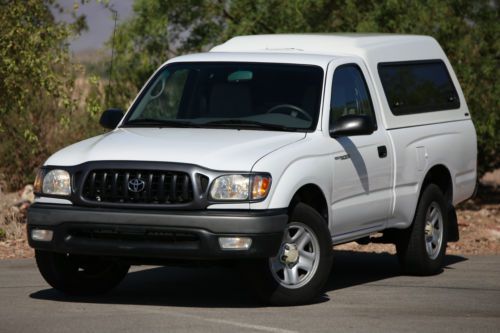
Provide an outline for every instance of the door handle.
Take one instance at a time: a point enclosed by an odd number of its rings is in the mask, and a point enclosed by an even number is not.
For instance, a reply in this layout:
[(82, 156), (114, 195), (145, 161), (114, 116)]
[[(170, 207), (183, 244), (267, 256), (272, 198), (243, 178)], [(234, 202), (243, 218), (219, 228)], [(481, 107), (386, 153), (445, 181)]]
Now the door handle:
[(377, 148), (379, 157), (382, 158), (388, 157), (387, 156), (387, 149), (385, 145), (381, 146), (378, 146)]

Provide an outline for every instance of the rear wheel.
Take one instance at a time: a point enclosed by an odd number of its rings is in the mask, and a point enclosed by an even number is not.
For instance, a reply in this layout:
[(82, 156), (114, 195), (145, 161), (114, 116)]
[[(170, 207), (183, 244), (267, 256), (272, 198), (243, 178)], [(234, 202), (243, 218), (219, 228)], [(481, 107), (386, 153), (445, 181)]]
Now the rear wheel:
[(122, 263), (116, 260), (93, 256), (79, 256), (36, 250), (35, 253), (36, 262), (40, 272), (46, 281), (54, 288), (66, 294), (73, 295), (95, 295), (102, 294), (110, 290), (119, 284), (127, 274), (130, 266)]
[(330, 233), (326, 223), (319, 213), (306, 204), (299, 203), (294, 209), (290, 217), (290, 221), (284, 232), (282, 243), (276, 256), (266, 259), (252, 262), (246, 267), (245, 272), (250, 280), (255, 286), (257, 292), (264, 301), (276, 305), (291, 305), (307, 303), (313, 300), (321, 291), (329, 276), (332, 264), (332, 258), (333, 254)]
[(418, 275), (432, 275), (440, 272), (446, 251), (447, 243), (447, 233), (448, 219), (445, 198), (438, 186), (430, 183), (424, 190), (418, 204), (414, 220), (412, 226), (407, 230), (402, 231), (400, 239), (396, 242), (397, 253), (403, 269), (406, 273)]

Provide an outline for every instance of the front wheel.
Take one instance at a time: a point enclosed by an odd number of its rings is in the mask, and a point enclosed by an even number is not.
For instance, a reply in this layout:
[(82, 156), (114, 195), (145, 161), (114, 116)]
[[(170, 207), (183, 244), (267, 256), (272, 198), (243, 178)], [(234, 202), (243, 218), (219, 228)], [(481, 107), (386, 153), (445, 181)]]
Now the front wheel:
[(280, 248), (276, 256), (263, 260), (247, 263), (246, 275), (254, 285), (259, 295), (264, 301), (274, 305), (291, 305), (308, 303), (318, 296), (327, 280), (331, 269), (333, 253), (330, 233), (326, 222), (316, 210), (306, 204), (300, 203), (294, 208), (290, 217), (290, 221), (285, 230)]
[(115, 260), (93, 256), (79, 256), (36, 250), (35, 255), (37, 265), (42, 276), (52, 287), (66, 294), (79, 296), (96, 295), (105, 293), (119, 284), (127, 274), (130, 266)]
[(430, 184), (424, 190), (418, 204), (414, 220), (412, 226), (407, 230), (401, 231), (401, 235), (396, 244), (397, 253), (399, 260), (404, 272), (417, 275), (431, 275), (440, 272), (445, 254), (447, 245), (448, 219), (445, 199), (440, 189), (435, 184)]

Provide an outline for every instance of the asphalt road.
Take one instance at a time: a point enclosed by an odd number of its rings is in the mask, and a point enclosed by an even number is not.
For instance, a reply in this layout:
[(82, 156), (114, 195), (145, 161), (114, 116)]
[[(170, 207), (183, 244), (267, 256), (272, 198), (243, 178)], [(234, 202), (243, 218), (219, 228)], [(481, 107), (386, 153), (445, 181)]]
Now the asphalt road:
[(500, 256), (447, 257), (447, 265), (441, 274), (431, 277), (400, 276), (395, 257), (390, 255), (347, 252), (336, 252), (334, 269), (324, 295), (314, 304), (305, 306), (274, 308), (261, 306), (235, 270), (227, 268), (183, 268), (135, 267), (120, 286), (111, 293), (103, 297), (79, 299), (65, 297), (51, 288), (43, 281), (32, 259), (0, 261), (0, 332), (205, 332), (386, 332), (459, 332), (463, 331), (500, 332)]

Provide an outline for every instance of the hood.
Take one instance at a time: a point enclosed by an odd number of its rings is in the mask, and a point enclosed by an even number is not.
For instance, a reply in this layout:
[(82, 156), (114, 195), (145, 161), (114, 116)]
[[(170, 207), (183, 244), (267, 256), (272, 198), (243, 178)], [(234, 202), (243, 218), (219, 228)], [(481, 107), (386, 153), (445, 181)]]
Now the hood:
[(252, 130), (217, 129), (179, 128), (120, 128), (106, 134), (82, 141), (67, 147), (54, 154), (46, 161), (45, 165), (64, 166), (74, 166), (85, 162), (102, 160), (111, 161), (121, 160), (132, 161), (153, 161), (195, 164), (209, 169), (233, 171), (250, 171), (257, 160), (275, 150), (304, 138), (306, 134), (299, 132), (283, 132)]

